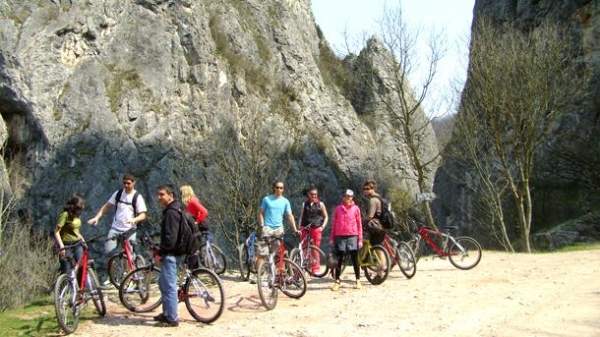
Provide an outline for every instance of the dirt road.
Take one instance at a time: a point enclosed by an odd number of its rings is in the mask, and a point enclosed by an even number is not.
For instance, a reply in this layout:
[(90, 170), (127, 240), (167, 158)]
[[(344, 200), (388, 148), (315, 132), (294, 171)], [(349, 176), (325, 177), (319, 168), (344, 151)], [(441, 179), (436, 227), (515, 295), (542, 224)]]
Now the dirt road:
[[(76, 336), (149, 336), (292, 336), (296, 337), (315, 336), (497, 336), (600, 336), (600, 249), (568, 253), (527, 255), (485, 252), (481, 262), (475, 269), (468, 271), (456, 270), (448, 261), (428, 258), (419, 262), (416, 276), (408, 281), (395, 267), (386, 283), (379, 286), (366, 285), (360, 290), (354, 289), (348, 279), (339, 292), (329, 291), (330, 280), (310, 279), (308, 292), (301, 300), (291, 300), (282, 295), (274, 311), (265, 311), (261, 306), (257, 294), (256, 285), (238, 281), (232, 274), (225, 279), (227, 300), (225, 313), (212, 325), (204, 325), (185, 318), (178, 328), (161, 328), (153, 326), (152, 316), (157, 313), (144, 315), (132, 314), (123, 309), (112, 294), (107, 317), (91, 322), (82, 323)], [(180, 304), (180, 315), (186, 314), (185, 306)]]

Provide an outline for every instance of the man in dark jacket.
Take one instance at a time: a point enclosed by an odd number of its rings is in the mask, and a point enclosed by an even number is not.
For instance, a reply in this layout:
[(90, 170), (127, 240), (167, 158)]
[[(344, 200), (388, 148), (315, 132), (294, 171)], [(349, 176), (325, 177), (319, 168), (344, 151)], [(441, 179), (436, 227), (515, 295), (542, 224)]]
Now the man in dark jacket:
[(157, 197), (160, 205), (164, 208), (161, 225), (160, 253), (161, 257), (161, 269), (159, 281), (159, 286), (162, 298), (163, 313), (153, 318), (162, 325), (174, 327), (178, 326), (178, 314), (177, 310), (178, 306), (177, 287), (177, 265), (176, 256), (180, 255), (178, 252), (179, 235), (181, 222), (181, 206), (174, 196), (173, 189), (169, 186), (158, 186), (157, 193)]

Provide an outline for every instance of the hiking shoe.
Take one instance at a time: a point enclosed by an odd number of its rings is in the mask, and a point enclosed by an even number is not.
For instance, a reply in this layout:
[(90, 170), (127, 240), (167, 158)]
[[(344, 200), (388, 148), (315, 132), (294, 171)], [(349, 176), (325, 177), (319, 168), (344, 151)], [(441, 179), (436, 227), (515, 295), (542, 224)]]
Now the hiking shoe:
[(339, 281), (335, 281), (331, 288), (332, 291), (337, 291), (339, 290), (341, 285)]
[(356, 280), (355, 289), (362, 289), (362, 284), (361, 284), (360, 280)]

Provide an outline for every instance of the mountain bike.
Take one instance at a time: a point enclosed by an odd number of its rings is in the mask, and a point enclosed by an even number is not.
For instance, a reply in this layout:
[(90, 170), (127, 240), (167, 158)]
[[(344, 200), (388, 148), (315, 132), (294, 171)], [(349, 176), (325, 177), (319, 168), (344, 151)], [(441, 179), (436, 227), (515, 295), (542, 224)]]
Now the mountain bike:
[[(364, 272), (365, 276), (370, 283), (374, 285), (378, 285), (384, 282), (388, 277), (391, 266), (391, 260), (390, 256), (386, 250), (382, 245), (371, 245), (370, 240), (363, 240), (363, 245), (358, 253), (358, 258), (359, 266)], [(341, 271), (342, 273), (346, 267), (346, 266), (351, 265), (351, 256), (346, 255)]]
[[(74, 333), (78, 326), (80, 313), (91, 298), (97, 311), (100, 316), (106, 315), (106, 307), (104, 298), (94, 267), (94, 261), (89, 258), (89, 250), (87, 244), (81, 241), (74, 244), (65, 246), (65, 250), (82, 244), (83, 250), (83, 254), (80, 260), (76, 261), (72, 256), (66, 256), (72, 267), (68, 273), (62, 274), (57, 278), (54, 289), (54, 297), (56, 317), (59, 325), (66, 334)], [(88, 240), (88, 244), (98, 239), (98, 237)]]
[(309, 233), (310, 229), (302, 228), (302, 235), (305, 240), (301, 240), (298, 246), (291, 250), (290, 255), (291, 260), (311, 275), (315, 277), (321, 278), (327, 274), (329, 270), (325, 253), (317, 246), (313, 245), (312, 239)]
[(212, 270), (219, 275), (223, 274), (226, 270), (227, 265), (226, 258), (221, 249), (213, 243), (212, 236), (211, 232), (205, 231), (200, 232), (202, 242), (201, 247), (199, 251), (200, 263), (206, 268)]
[[(466, 270), (473, 268), (480, 262), (482, 254), (482, 249), (479, 243), (473, 238), (466, 236), (461, 236), (455, 237), (449, 233), (450, 231), (459, 229), (455, 226), (448, 226), (445, 228), (447, 232), (442, 232), (426, 226), (418, 226), (418, 229), (413, 234), (411, 239), (408, 243), (415, 253), (417, 261), (424, 249), (425, 243), (432, 249), (435, 254), (441, 258), (447, 257), (452, 265), (459, 269)], [(442, 248), (434, 241), (434, 238), (441, 239), (442, 243)]]
[[(179, 302), (184, 302), (188, 311), (195, 320), (207, 324), (216, 321), (222, 314), (225, 304), (225, 296), (222, 282), (214, 272), (205, 268), (192, 269), (187, 258), (183, 266), (183, 276), (180, 281), (177, 294)], [(143, 239), (151, 249), (153, 256), (152, 262), (148, 265), (134, 270), (125, 277), (119, 288), (119, 298), (122, 304), (129, 310), (133, 312), (149, 312), (157, 308), (162, 302), (159, 287), (159, 280), (160, 270), (157, 265), (161, 262), (157, 245), (146, 237)]]
[[(382, 245), (385, 249), (389, 256), (391, 260), (391, 265), (390, 269), (397, 264), (402, 273), (409, 279), (413, 277), (416, 273), (416, 262), (414, 254), (412, 250), (408, 244), (404, 242), (396, 240), (389, 236), (386, 232)], [(398, 235), (400, 233), (395, 233), (391, 232), (391, 234)]]
[(249, 236), (243, 243), (238, 246), (238, 258), (240, 270), (241, 278), (242, 280), (246, 281), (249, 279), (250, 273), (256, 273), (255, 257), (254, 250), (254, 245), (256, 238), (256, 232), (252, 232)]
[[(286, 296), (297, 299), (302, 297), (306, 292), (307, 287), (305, 278), (301, 268), (297, 264), (286, 258), (286, 251), (284, 243), (281, 238), (273, 237), (269, 237), (260, 239), (268, 243), (269, 251), (267, 261), (263, 261), (258, 264), (257, 271), (257, 283), (259, 296), (263, 305), (269, 310), (274, 309), (277, 303), (278, 289), (282, 291)], [(277, 249), (271, 249), (276, 245)]]
[(121, 246), (121, 251), (108, 259), (107, 266), (107, 270), (110, 282), (118, 289), (124, 277), (129, 273), (135, 269), (145, 265), (145, 261), (142, 255), (139, 254), (134, 257), (134, 251), (129, 239), (136, 231), (136, 227), (107, 239), (108, 240), (116, 240), (119, 248)]

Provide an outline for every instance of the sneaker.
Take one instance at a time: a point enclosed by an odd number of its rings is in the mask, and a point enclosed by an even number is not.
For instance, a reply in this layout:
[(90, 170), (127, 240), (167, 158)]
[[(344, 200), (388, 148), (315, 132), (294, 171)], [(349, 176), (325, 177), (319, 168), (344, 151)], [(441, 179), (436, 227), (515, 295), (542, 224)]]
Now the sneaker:
[(361, 284), (360, 280), (356, 280), (355, 289), (362, 289), (362, 284)]
[(161, 313), (158, 315), (153, 317), (153, 320), (159, 322), (166, 322), (167, 320), (166, 316), (162, 313)]
[(339, 281), (335, 281), (331, 288), (332, 291), (338, 291), (341, 285)]
[(161, 327), (177, 327), (179, 326), (179, 322), (177, 321), (170, 321), (165, 319), (165, 321), (161, 321), (156, 324), (156, 326)]

